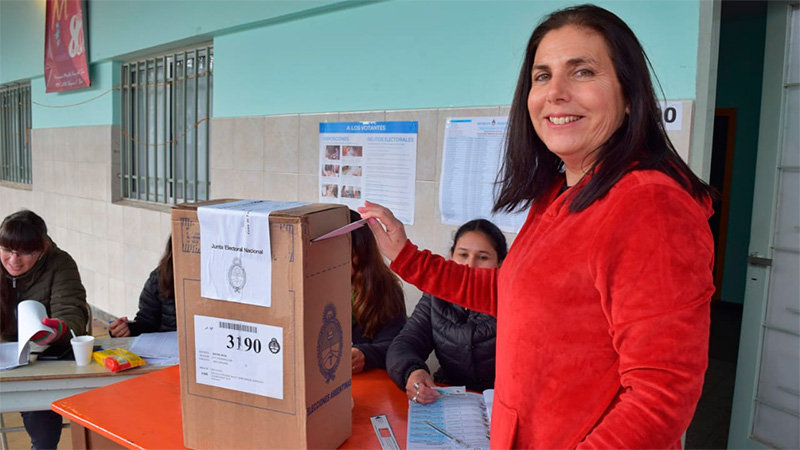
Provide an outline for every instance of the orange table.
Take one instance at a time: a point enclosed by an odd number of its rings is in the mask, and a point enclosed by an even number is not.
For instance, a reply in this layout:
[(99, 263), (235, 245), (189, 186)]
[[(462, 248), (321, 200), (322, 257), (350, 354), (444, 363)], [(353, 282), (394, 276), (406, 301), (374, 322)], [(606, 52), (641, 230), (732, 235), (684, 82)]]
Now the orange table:
[[(51, 409), (71, 421), (72, 444), (74, 449), (184, 449), (180, 400), (179, 367), (175, 366), (63, 399), (52, 403)], [(370, 420), (371, 416), (385, 414), (388, 418), (401, 448), (406, 448), (406, 437), (408, 402), (405, 392), (396, 387), (383, 370), (372, 370), (353, 376), (352, 388), (355, 405), (352, 414), (352, 436), (339, 448), (349, 449), (380, 448)]]

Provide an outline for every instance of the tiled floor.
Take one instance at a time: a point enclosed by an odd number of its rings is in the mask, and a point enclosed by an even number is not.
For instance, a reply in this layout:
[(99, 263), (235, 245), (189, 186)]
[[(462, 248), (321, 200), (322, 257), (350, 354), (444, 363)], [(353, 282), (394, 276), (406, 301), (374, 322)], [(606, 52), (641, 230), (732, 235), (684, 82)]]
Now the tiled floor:
[[(31, 448), (31, 443), (28, 434), (24, 431), (6, 433), (9, 450), (26, 450)], [(23, 427), (22, 419), (20, 413), (4, 413), (2, 416), (5, 427)], [(93, 335), (97, 337), (108, 337), (108, 333), (107, 322), (96, 319), (93, 322)], [(57, 449), (72, 449), (70, 430), (69, 428), (62, 429), (62, 435)]]

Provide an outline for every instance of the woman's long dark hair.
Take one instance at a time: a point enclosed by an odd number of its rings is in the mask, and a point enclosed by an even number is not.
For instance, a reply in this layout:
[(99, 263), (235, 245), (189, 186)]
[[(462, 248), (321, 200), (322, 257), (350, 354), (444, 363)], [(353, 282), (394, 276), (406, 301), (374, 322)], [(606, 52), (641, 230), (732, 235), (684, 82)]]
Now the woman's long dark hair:
[(455, 251), (456, 246), (461, 236), (468, 232), (479, 232), (486, 236), (497, 254), (499, 265), (504, 260), (508, 252), (507, 241), (501, 230), (491, 222), (485, 219), (475, 219), (465, 223), (459, 227), (454, 236), (452, 245), (450, 251), (451, 257)]
[(511, 108), (506, 139), (507, 149), (497, 183), (500, 188), (493, 211), (524, 210), (551, 188), (554, 181), (560, 175), (562, 162), (559, 157), (550, 151), (534, 131), (526, 102), (532, 85), (532, 67), (539, 44), (547, 33), (570, 25), (594, 31), (603, 37), (630, 111), (624, 122), (601, 147), (595, 150), (597, 156), (589, 171), (592, 175), (588, 181), (570, 200), (570, 212), (579, 212), (607, 194), (614, 184), (627, 173), (634, 170), (658, 170), (673, 178), (697, 199), (711, 195), (711, 188), (696, 176), (676, 152), (664, 129), (650, 74), (651, 64), (634, 33), (620, 18), (605, 9), (592, 5), (580, 5), (553, 12), (536, 27), (529, 40)]
[(158, 264), (158, 285), (160, 298), (168, 299), (174, 299), (174, 275), (173, 264), (172, 241), (172, 237), (170, 236), (167, 242), (165, 251)]
[[(373, 338), (375, 334), (388, 321), (405, 313), (405, 307), (404, 296), (400, 280), (389, 268), (385, 263), (372, 233), (368, 227), (361, 227), (351, 232), (351, 258), (353, 270), (351, 280), (353, 295), (353, 314), (357, 324), (361, 326), (363, 335), (368, 338)], [(358, 213), (351, 211), (351, 222), (361, 219)]]
[[(6, 217), (0, 225), (0, 247), (8, 250), (24, 252), (42, 252), (46, 250), (49, 242), (46, 225), (43, 219), (32, 211), (26, 210), (21, 210)], [(9, 340), (16, 340), (16, 318), (14, 312), (16, 305), (16, 299), (13, 294), (12, 281), (4, 266), (0, 265), (0, 335)]]

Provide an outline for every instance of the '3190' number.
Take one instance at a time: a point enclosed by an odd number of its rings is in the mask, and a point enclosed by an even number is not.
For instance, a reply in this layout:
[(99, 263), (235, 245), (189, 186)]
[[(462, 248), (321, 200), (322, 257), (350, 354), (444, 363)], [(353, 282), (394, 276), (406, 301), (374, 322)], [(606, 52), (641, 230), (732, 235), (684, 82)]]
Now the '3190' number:
[(245, 337), (243, 340), (241, 336), (235, 337), (231, 335), (227, 335), (228, 341), (226, 347), (229, 349), (233, 349), (245, 351), (253, 351), (258, 354), (261, 351), (262, 345), (259, 339), (252, 339), (249, 337)]

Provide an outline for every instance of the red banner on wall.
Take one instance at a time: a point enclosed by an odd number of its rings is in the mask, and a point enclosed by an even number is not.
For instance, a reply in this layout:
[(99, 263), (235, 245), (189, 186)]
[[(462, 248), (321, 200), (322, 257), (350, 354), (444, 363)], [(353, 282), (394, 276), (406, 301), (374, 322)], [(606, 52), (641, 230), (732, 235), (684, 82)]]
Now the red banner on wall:
[(88, 57), (87, 21), (85, 4), (84, 0), (46, 0), (46, 11), (44, 73), (46, 84), (46, 92), (56, 92), (80, 89), (90, 86), (88, 66)]

